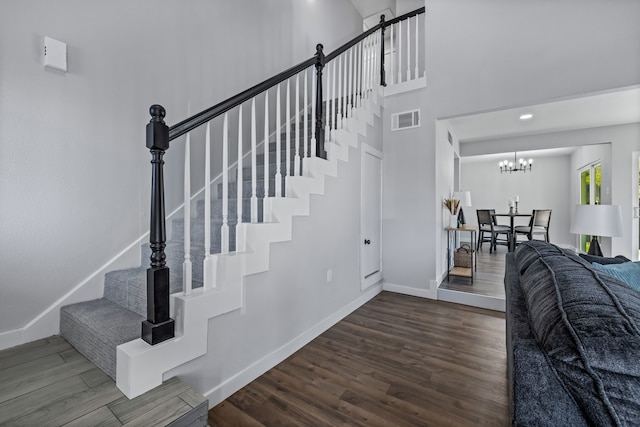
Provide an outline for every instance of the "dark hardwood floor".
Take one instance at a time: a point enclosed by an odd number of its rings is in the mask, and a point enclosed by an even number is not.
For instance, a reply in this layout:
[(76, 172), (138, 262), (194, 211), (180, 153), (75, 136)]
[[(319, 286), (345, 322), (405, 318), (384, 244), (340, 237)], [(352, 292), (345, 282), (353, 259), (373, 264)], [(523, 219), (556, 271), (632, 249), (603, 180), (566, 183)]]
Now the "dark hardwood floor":
[(287, 359), (209, 411), (209, 425), (214, 426), (429, 426), (508, 426), (504, 313), (461, 305), (385, 292), (374, 298)]

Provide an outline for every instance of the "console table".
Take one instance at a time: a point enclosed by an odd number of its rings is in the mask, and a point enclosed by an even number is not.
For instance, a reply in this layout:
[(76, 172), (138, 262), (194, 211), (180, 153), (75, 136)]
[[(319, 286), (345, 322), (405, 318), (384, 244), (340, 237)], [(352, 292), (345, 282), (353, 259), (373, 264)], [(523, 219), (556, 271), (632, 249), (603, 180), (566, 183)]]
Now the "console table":
[[(477, 270), (476, 253), (475, 247), (476, 245), (476, 239), (477, 227), (473, 226), (463, 226), (459, 227), (446, 227), (447, 235), (447, 282), (450, 276), (457, 276), (471, 278), (471, 284), (473, 284), (474, 270)], [(453, 232), (455, 237), (455, 232), (469, 232), (471, 237), (471, 267), (458, 267), (454, 265), (451, 265), (451, 234)]]

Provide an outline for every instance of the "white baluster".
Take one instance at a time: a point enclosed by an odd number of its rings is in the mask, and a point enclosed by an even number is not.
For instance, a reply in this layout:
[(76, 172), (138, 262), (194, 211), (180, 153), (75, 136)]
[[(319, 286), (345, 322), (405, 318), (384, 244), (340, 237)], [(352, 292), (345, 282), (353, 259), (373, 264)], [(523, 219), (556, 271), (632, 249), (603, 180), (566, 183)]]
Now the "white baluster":
[(371, 61), (372, 61), (371, 52), (372, 51), (371, 42), (372, 41), (371, 36), (367, 37), (367, 42), (365, 51), (366, 53), (365, 70), (365, 74), (364, 79), (365, 77), (366, 93), (366, 99), (369, 99), (369, 91), (371, 87), (370, 84), (370, 70), (372, 66)]
[(252, 164), (251, 171), (252, 185), (251, 208), (251, 223), (258, 223), (258, 211), (257, 188), (257, 145), (256, 122), (255, 97), (253, 97), (251, 105), (251, 160)]
[(264, 170), (263, 174), (264, 178), (264, 187), (263, 210), (263, 220), (265, 223), (268, 216), (266, 214), (268, 208), (267, 204), (270, 190), (269, 185), (269, 152), (270, 148), (269, 143), (269, 106), (268, 102), (269, 98), (269, 94), (267, 90), (265, 93), (264, 116), (264, 140), (263, 144), (264, 150)]
[(331, 63), (327, 63), (325, 67), (327, 79), (326, 77), (326, 85), (325, 98), (326, 96), (325, 105), (325, 130), (324, 135), (325, 143), (329, 141), (330, 137), (331, 124), (331, 89), (330, 91), (333, 78), (331, 74)]
[(372, 51), (373, 61), (373, 65), (372, 69), (371, 74), (372, 89), (376, 88), (378, 84), (378, 77), (379, 73), (377, 71), (379, 70), (379, 66), (378, 62), (380, 49), (379, 48), (379, 31), (374, 34), (373, 50)]
[(349, 75), (348, 82), (349, 80), (348, 97), (348, 118), (352, 118), (353, 101), (354, 83), (354, 51), (355, 47), (349, 48)]
[(191, 250), (191, 243), (190, 239), (191, 235), (190, 227), (191, 217), (191, 207), (190, 168), (190, 133), (187, 133), (185, 142), (184, 185), (184, 251), (183, 274), (183, 291), (185, 296), (190, 295), (192, 290), (192, 273)]
[(278, 84), (276, 92), (276, 122), (275, 127), (276, 149), (276, 162), (275, 187), (275, 197), (282, 197), (282, 185), (281, 162), (281, 93), (280, 84)]
[(205, 190), (204, 213), (204, 241), (205, 257), (208, 258), (211, 256), (211, 193), (210, 189), (211, 185), (210, 145), (210, 123), (207, 122), (205, 136)]
[(332, 78), (331, 101), (331, 140), (334, 140), (334, 133), (333, 133), (336, 128), (337, 119), (336, 110), (335, 92), (337, 75), (336, 72), (336, 65), (337, 61), (334, 59), (332, 66)]
[(310, 148), (311, 154), (310, 156), (315, 158), (317, 154), (316, 141), (317, 136), (316, 133), (316, 128), (317, 124), (316, 117), (317, 110), (316, 109), (317, 95), (316, 91), (317, 79), (317, 75), (314, 67), (310, 68), (312, 76), (311, 99), (312, 128), (311, 131), (312, 133), (311, 144)]
[(372, 49), (372, 36), (367, 37), (366, 58), (366, 72), (365, 76), (366, 86), (366, 98), (369, 99), (369, 92), (371, 88), (371, 82), (370, 80), (372, 64), (372, 55), (371, 57)]
[(415, 63), (414, 77), (415, 79), (419, 78), (418, 62), (419, 56), (419, 16), (416, 16), (415, 19), (415, 59), (414, 57)]
[(303, 144), (303, 158), (308, 156), (309, 128), (308, 105), (308, 77), (309, 69), (304, 71), (304, 96), (303, 103), (304, 101), (303, 116)]
[(223, 136), (222, 159), (223, 166), (222, 175), (222, 214), (221, 237), (221, 253), (225, 254), (229, 253), (229, 244), (228, 207), (229, 169), (228, 137), (228, 114), (225, 112), (223, 120)]
[(410, 19), (406, 19), (407, 25), (407, 39), (406, 37), (407, 43), (407, 62), (406, 64), (407, 68), (406, 73), (407, 71), (407, 80), (411, 80), (411, 31)]
[(286, 108), (285, 115), (286, 119), (285, 123), (286, 127), (286, 136), (285, 145), (286, 143), (285, 152), (286, 156), (285, 157), (286, 161), (285, 168), (285, 177), (291, 176), (291, 169), (290, 165), (291, 161), (291, 133), (290, 98), (290, 80), (287, 80), (286, 103)]
[[(237, 223), (238, 225), (242, 223), (243, 205), (242, 201), (243, 199), (243, 149), (243, 107), (241, 103), (239, 107), (238, 124), (238, 150), (237, 173), (237, 202), (236, 206), (237, 214)], [(238, 235), (240, 227), (236, 226), (236, 245), (239, 240)]]
[(394, 75), (395, 66), (394, 61), (395, 57), (394, 53), (395, 49), (394, 40), (394, 32), (395, 24), (389, 27), (390, 29), (390, 65), (389, 74), (390, 80), (387, 84), (393, 85), (395, 76)]
[(337, 107), (338, 117), (336, 125), (336, 129), (343, 129), (343, 95), (342, 88), (343, 80), (342, 63), (342, 59), (343, 55), (338, 56), (338, 72), (337, 77), (338, 81), (337, 94), (337, 102), (338, 106)]
[(362, 104), (362, 86), (363, 56), (362, 58), (363, 51), (363, 47), (364, 41), (361, 41), (358, 45), (357, 65), (358, 67), (357, 75), (356, 94), (356, 108), (360, 108)]
[(398, 38), (397, 36), (398, 43), (398, 74), (397, 82), (400, 83), (402, 82), (402, 21), (398, 21)]
[(295, 87), (295, 108), (294, 112), (295, 116), (295, 146), (294, 167), (293, 176), (300, 175), (300, 162), (301, 164), (300, 155), (300, 108), (299, 104), (300, 100), (299, 91), (300, 93), (299, 82), (299, 72), (296, 76)]
[(342, 55), (344, 58), (343, 85), (342, 99), (343, 111), (343, 116), (342, 114), (343, 120), (342, 127), (344, 128), (346, 127), (346, 123), (348, 112), (347, 108), (348, 80), (348, 55), (346, 52)]

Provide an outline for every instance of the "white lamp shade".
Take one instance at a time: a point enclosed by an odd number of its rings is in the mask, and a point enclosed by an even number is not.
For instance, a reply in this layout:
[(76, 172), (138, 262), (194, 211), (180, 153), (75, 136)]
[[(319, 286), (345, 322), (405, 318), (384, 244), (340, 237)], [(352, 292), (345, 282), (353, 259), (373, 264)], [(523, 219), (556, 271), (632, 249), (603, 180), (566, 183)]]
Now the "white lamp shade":
[(460, 206), (464, 207), (467, 206), (472, 206), (471, 200), (470, 191), (459, 191), (454, 193), (452, 198), (456, 199), (460, 201)]
[(594, 236), (619, 237), (623, 236), (622, 229), (621, 210), (619, 205), (577, 205), (574, 214), (570, 232), (576, 234), (580, 234)]

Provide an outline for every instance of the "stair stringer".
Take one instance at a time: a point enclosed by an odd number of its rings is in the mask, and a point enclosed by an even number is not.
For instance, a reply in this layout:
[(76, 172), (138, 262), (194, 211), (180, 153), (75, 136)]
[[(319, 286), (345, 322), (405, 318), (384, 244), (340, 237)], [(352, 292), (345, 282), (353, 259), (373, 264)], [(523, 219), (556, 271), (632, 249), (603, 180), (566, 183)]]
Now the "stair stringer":
[(337, 176), (338, 162), (349, 162), (349, 147), (358, 148), (358, 133), (366, 137), (367, 125), (373, 124), (374, 115), (380, 117), (381, 109), (377, 101), (382, 98), (374, 91), (370, 98), (364, 101), (363, 106), (355, 112), (354, 117), (347, 119), (343, 128), (334, 132), (333, 140), (327, 143), (328, 160), (317, 158), (305, 158), (305, 176), (287, 177), (286, 198), (266, 198), (265, 208), (272, 222), (262, 223), (244, 223), (238, 225), (240, 239), (237, 243), (242, 252), (210, 255), (205, 262), (204, 277), (212, 278), (210, 286), (205, 278), (205, 287), (192, 290), (190, 296), (179, 293), (171, 295), (171, 316), (176, 322), (176, 337), (154, 346), (148, 345), (142, 338), (117, 346), (116, 385), (130, 400), (162, 384), (163, 376), (166, 372), (205, 354), (207, 350), (208, 324), (209, 319), (243, 308), (244, 295), (244, 277), (269, 270), (270, 244), (292, 240), (293, 217), (310, 215), (311, 195), (324, 195), (325, 178)]

